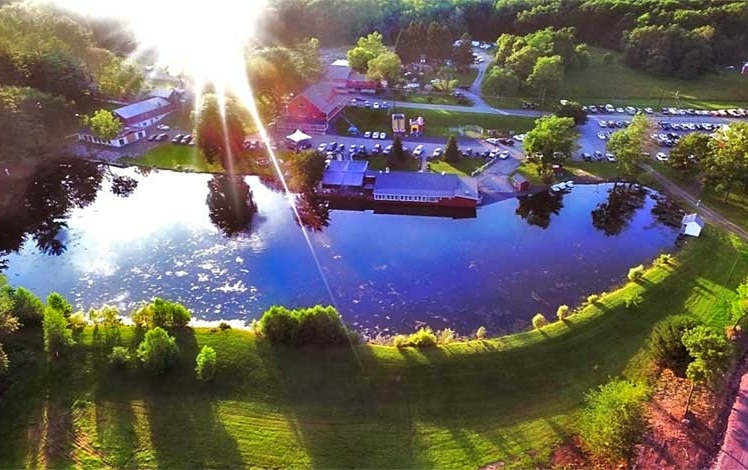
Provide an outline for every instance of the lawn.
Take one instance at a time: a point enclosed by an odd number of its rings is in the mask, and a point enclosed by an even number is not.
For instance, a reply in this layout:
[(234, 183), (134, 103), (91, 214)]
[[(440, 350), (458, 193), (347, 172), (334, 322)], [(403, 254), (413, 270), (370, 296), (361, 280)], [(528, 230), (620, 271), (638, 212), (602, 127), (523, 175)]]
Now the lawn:
[(166, 169), (189, 170), (199, 172), (220, 172), (221, 168), (219, 164), (210, 164), (206, 162), (200, 150), (193, 146), (173, 144), (169, 142), (166, 142), (153, 147), (140, 157), (121, 159), (122, 162), (158, 168)]
[(397, 98), (397, 101), (403, 102), (442, 105), (463, 106), (469, 107), (474, 104), (466, 98), (458, 99), (458, 98), (448, 94), (438, 93), (427, 93), (410, 93), (406, 95), (402, 95)]
[(420, 82), (426, 84), (430, 84), (431, 80), (437, 78), (445, 78), (449, 80), (454, 79), (458, 80), (458, 86), (471, 86), (475, 80), (478, 74), (478, 68), (474, 66), (471, 66), (468, 71), (462, 72), (455, 71), (445, 76), (435, 71), (431, 70), (426, 71), (420, 79)]
[[(152, 378), (137, 370), (112, 370), (106, 365), (104, 348), (87, 329), (71, 353), (47, 366), (40, 352), (42, 340), (40, 330), (24, 330), (5, 341), (11, 359), (10, 384), (0, 399), (0, 468), (52, 467), (203, 468), (273, 467), (278, 468), (473, 468), (501, 460), (509, 469), (545, 466), (552, 447), (568, 438), (577, 423), (585, 392), (613, 377), (642, 375), (641, 351), (655, 322), (671, 314), (688, 313), (718, 328), (728, 323), (734, 288), (748, 273), (748, 246), (709, 226), (699, 239), (692, 239), (676, 257), (676, 265), (651, 268), (638, 283), (629, 283), (562, 323), (554, 323), (543, 329), (486, 341), (475, 341), (421, 351), (380, 346), (360, 346), (328, 350), (272, 348), (246, 331), (185, 330), (175, 332), (182, 352), (177, 367), (164, 377)], [(194, 356), (202, 345), (212, 345), (218, 353), (218, 372), (212, 384), (199, 384), (194, 378)], [(625, 300), (638, 293), (644, 301), (636, 310), (625, 309)], [(121, 343), (134, 345), (133, 330), (125, 328)]]
[(483, 166), (486, 162), (486, 160), (482, 158), (462, 158), (456, 162), (449, 162), (442, 160), (434, 160), (430, 162), (430, 168), (433, 172), (440, 173), (453, 173), (462, 176), (472, 176), (474, 171)]
[[(559, 98), (578, 100), (583, 104), (604, 104), (661, 107), (678, 106), (711, 109), (725, 107), (748, 106), (748, 89), (746, 78), (735, 71), (725, 71), (703, 75), (691, 80), (647, 74), (626, 66), (620, 54), (614, 53), (616, 58), (613, 64), (605, 66), (602, 58), (606, 51), (602, 49), (591, 48), (592, 56), (589, 66), (584, 69), (571, 69), (567, 71), (563, 84), (559, 88), (547, 101), (546, 107), (554, 107)], [(500, 101), (489, 99), (492, 105), (507, 108), (520, 108), (522, 99), (539, 102), (538, 96), (506, 98)], [(677, 92), (679, 100), (674, 99)]]
[(404, 160), (395, 162), (394, 166), (389, 165), (387, 156), (380, 154), (376, 155), (370, 155), (365, 160), (369, 161), (368, 169), (377, 171), (384, 170), (389, 166), (391, 170), (402, 171), (418, 171), (420, 167), (420, 160), (410, 157), (406, 157)]
[[(534, 127), (534, 119), (523, 117), (461, 112), (455, 112), (443, 110), (422, 109), (398, 110), (398, 112), (404, 112), (407, 119), (414, 119), (420, 116), (425, 120), (425, 136), (435, 136), (446, 137), (457, 134), (461, 126), (479, 126), (487, 130), (491, 129), (495, 130), (512, 131), (523, 134)], [(354, 124), (362, 131), (384, 131), (391, 135), (390, 111), (359, 108), (347, 108), (341, 118), (336, 121), (335, 128), (338, 134), (346, 135), (349, 125), (349, 121)]]

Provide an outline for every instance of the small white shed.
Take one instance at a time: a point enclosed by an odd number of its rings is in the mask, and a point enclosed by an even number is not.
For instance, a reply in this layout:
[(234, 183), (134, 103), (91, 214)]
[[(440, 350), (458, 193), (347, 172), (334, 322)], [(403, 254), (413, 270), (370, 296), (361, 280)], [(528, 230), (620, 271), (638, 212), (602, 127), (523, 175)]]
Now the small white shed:
[(699, 236), (705, 224), (704, 220), (696, 213), (691, 213), (693, 214), (688, 214), (683, 217), (680, 232), (681, 234), (695, 237)]

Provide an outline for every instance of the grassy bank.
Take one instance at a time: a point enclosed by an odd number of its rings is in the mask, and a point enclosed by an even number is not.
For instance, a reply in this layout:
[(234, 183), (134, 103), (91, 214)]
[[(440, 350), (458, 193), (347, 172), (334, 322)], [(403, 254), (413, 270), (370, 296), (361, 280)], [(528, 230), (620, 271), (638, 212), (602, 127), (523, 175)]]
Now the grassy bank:
[[(538, 332), (528, 332), (483, 342), (475, 341), (429, 350), (399, 350), (391, 347), (367, 346), (329, 350), (271, 348), (243, 331), (184, 330), (176, 334), (182, 353), (179, 365), (163, 378), (151, 378), (136, 370), (115, 371), (106, 367), (102, 350), (88, 329), (70, 355), (47, 366), (39, 353), (42, 338), (39, 331), (25, 331), (11, 339), (11, 385), (0, 398), (0, 467), (126, 467), (130, 468), (301, 467), (416, 467), (471, 468), (500, 459), (510, 468), (528, 468), (546, 462), (552, 446), (567, 438), (577, 422), (584, 393), (612, 376), (642, 374), (639, 352), (655, 322), (670, 314), (687, 313), (719, 327), (729, 322), (729, 305), (735, 287), (748, 273), (748, 246), (709, 227), (699, 239), (691, 240), (677, 256), (676, 265), (651, 268), (640, 282), (626, 285), (563, 323), (555, 323)], [(212, 345), (218, 353), (218, 371), (213, 384), (202, 385), (194, 380), (194, 355), (202, 345)], [(638, 292), (644, 301), (636, 310), (625, 309), (625, 300)], [(133, 344), (133, 331), (126, 329), (121, 342)]]
[[(613, 63), (607, 66), (603, 64), (603, 57), (607, 50), (592, 48), (589, 66), (583, 69), (572, 68), (567, 71), (563, 82), (547, 101), (547, 106), (555, 106), (560, 98), (577, 100), (583, 104), (604, 104), (661, 107), (677, 106), (710, 109), (739, 106), (748, 106), (748, 89), (745, 78), (736, 71), (725, 71), (702, 75), (691, 80), (647, 74), (626, 66), (620, 53), (614, 53), (615, 59)], [(492, 105), (507, 108), (520, 108), (522, 99), (539, 102), (539, 97), (533, 96), (524, 98), (513, 97), (500, 100), (488, 99)]]
[(430, 167), (433, 172), (442, 173), (453, 173), (462, 176), (472, 176), (473, 172), (485, 164), (486, 160), (482, 158), (462, 158), (456, 162), (449, 162), (442, 160), (435, 160), (430, 162)]
[[(534, 119), (530, 118), (492, 114), (486, 114), (427, 109), (402, 109), (398, 108), (398, 112), (404, 113), (407, 119), (414, 119), (419, 116), (425, 118), (425, 135), (445, 137), (456, 134), (456, 127), (473, 125), (482, 127), (487, 130), (491, 129), (509, 131), (520, 133), (526, 132), (534, 127)], [(349, 127), (348, 120), (357, 126), (361, 132), (370, 131), (384, 131), (391, 135), (391, 110), (379, 110), (359, 108), (348, 108), (344, 113), (345, 119), (341, 118), (336, 121), (335, 126), (337, 134), (346, 135)]]

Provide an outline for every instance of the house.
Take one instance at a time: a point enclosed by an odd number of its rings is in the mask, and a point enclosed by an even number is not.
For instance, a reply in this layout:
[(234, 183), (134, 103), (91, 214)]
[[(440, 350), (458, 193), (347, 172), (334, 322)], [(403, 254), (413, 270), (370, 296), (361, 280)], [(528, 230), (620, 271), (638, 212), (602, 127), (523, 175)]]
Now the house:
[(162, 98), (174, 104), (178, 103), (180, 99), (184, 93), (184, 90), (175, 88), (164, 88), (160, 87), (152, 89), (148, 92), (147, 97), (151, 98), (155, 97)]
[(324, 134), (334, 120), (345, 107), (346, 98), (335, 93), (335, 86), (330, 83), (321, 82), (311, 86), (300, 95), (293, 98), (288, 104), (279, 126), (283, 130), (292, 130), (299, 129), (309, 133)]
[(160, 97), (152, 97), (114, 110), (113, 114), (121, 120), (124, 126), (145, 128), (159, 121), (170, 114), (175, 110), (175, 104), (164, 98)]
[(512, 184), (516, 191), (523, 192), (529, 190), (530, 186), (530, 182), (523, 176), (517, 172), (512, 178)]
[(705, 224), (704, 220), (696, 213), (692, 213), (684, 216), (682, 220), (680, 234), (689, 236), (698, 237), (700, 234)]
[[(173, 112), (176, 107), (175, 101), (160, 96), (156, 96), (115, 109), (111, 112), (121, 121), (123, 127), (119, 135), (113, 139), (109, 140), (102, 139), (97, 136), (88, 128), (81, 129), (77, 134), (77, 139), (80, 141), (99, 144), (114, 147), (122, 147), (146, 137), (145, 128), (158, 122)], [(171, 93), (170, 97), (176, 96)]]
[(475, 208), (481, 200), (477, 186), (477, 179), (461, 177), (454, 174), (423, 173), (401, 172), (393, 171), (377, 174), (373, 189), (373, 199), (378, 202), (405, 203), (454, 207)]
[(368, 79), (365, 75), (354, 70), (349, 66), (349, 62), (344, 59), (338, 59), (326, 68), (322, 81), (326, 81), (336, 85), (340, 93), (375, 93), (379, 83), (377, 80)]

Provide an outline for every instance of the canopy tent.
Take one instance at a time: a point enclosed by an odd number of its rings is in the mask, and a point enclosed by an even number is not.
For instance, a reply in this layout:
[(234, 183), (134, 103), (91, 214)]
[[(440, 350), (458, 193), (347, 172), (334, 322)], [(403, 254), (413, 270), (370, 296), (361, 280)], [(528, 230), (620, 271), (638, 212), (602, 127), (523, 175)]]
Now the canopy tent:
[(311, 136), (306, 134), (299, 129), (298, 128), (295, 132), (287, 136), (286, 137), (287, 140), (294, 143), (294, 144), (298, 144), (311, 139)]

